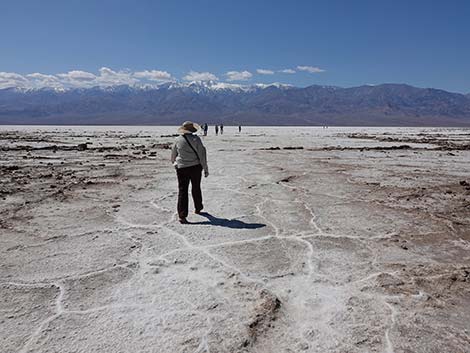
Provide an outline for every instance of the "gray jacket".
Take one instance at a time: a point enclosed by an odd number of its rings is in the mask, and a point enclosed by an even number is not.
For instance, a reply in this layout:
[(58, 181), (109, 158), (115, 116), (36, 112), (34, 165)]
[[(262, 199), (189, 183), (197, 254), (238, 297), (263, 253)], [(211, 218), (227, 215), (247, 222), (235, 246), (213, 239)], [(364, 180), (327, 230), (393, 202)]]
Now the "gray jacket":
[(207, 159), (206, 154), (206, 150), (199, 136), (192, 134), (185, 134), (192, 146), (197, 152), (198, 156), (194, 153), (193, 149), (189, 146), (186, 140), (183, 136), (178, 136), (175, 140), (175, 142), (172, 148), (171, 159), (172, 164), (179, 168), (183, 168), (193, 166), (200, 164), (202, 165), (204, 171), (208, 173)]

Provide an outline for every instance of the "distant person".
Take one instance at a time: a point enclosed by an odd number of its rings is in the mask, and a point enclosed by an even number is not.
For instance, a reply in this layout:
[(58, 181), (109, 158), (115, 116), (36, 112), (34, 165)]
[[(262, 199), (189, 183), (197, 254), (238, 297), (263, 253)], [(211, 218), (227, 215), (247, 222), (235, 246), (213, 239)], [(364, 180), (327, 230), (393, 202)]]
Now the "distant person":
[(215, 131), (216, 137), (218, 135), (219, 131), (219, 126), (217, 125), (215, 125)]
[(238, 127), (239, 134), (240, 133), (241, 133), (242, 128), (240, 124)]
[(194, 134), (199, 129), (198, 125), (189, 121), (185, 121), (178, 129), (179, 136), (175, 139), (175, 142), (172, 148), (171, 161), (176, 169), (178, 184), (178, 200), (177, 207), (179, 222), (183, 224), (187, 224), (188, 208), (188, 190), (190, 182), (191, 184), (191, 190), (196, 214), (199, 214), (203, 209), (202, 194), (200, 186), (203, 169), (206, 178), (209, 174), (206, 155), (206, 150), (200, 138)]
[(203, 135), (206, 136), (207, 136), (208, 128), (208, 124), (206, 123), (204, 123), (203, 128)]
[(223, 135), (223, 130), (224, 132), (223, 128), (224, 130), (224, 125), (222, 124), (220, 124), (220, 134)]

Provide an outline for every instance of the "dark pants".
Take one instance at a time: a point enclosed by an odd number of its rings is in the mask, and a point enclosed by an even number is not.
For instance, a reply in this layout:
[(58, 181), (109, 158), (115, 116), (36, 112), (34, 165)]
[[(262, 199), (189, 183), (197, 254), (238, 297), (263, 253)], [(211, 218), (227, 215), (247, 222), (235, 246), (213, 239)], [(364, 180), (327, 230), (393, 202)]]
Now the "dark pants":
[(177, 169), (178, 187), (178, 202), (177, 207), (179, 218), (186, 218), (188, 215), (188, 192), (189, 184), (191, 181), (191, 188), (195, 209), (196, 211), (200, 211), (203, 209), (202, 198), (202, 194), (200, 186), (202, 175), (202, 165), (190, 166), (192, 167), (181, 168)]

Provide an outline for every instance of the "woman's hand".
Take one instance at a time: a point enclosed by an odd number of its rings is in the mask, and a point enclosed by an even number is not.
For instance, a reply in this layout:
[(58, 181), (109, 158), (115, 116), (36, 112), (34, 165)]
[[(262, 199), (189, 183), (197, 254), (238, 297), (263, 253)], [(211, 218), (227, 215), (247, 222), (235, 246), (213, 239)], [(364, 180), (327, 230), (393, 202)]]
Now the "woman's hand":
[(209, 175), (209, 171), (207, 170), (205, 171), (204, 172), (204, 176), (207, 178)]

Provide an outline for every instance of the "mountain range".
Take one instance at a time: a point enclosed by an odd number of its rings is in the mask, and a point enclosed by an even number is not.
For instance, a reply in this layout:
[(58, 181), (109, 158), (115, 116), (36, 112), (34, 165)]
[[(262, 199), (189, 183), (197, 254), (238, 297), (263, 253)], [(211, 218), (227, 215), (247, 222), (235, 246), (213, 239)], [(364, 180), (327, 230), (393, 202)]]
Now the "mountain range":
[(48, 88), (33, 89), (11, 88), (0, 89), (0, 124), (37, 124), (100, 125), (112, 124), (129, 125), (176, 125), (185, 120), (193, 120), (198, 122), (252, 125), (331, 125), (354, 126), (470, 126), (470, 94), (466, 95), (432, 88), (419, 88), (403, 84), (367, 85), (347, 88), (314, 85), (302, 88), (281, 84), (240, 85), (208, 81), (184, 83), (171, 82), (155, 86), (120, 86), (60, 89)]

